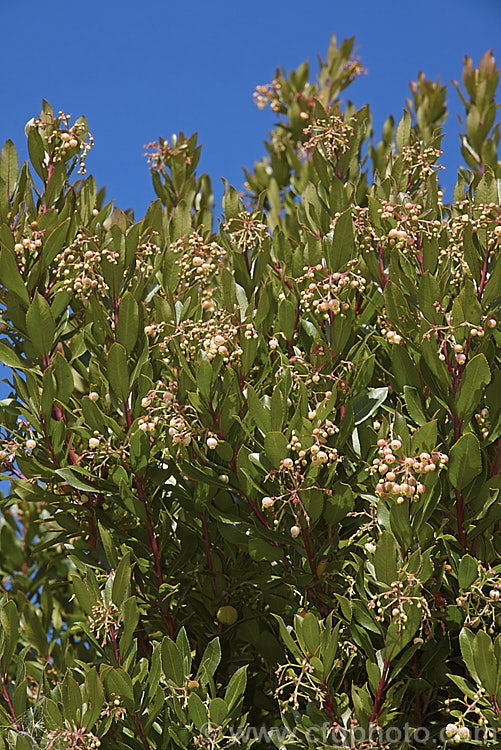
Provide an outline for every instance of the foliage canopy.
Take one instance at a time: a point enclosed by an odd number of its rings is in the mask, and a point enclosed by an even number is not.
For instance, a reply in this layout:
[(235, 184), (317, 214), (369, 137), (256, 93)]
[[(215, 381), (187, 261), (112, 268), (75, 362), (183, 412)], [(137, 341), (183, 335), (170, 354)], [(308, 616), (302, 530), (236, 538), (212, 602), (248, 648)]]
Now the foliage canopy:
[(476, 69), (467, 57), (460, 92), (466, 113), (461, 138), (464, 161), (451, 204), (444, 204), (438, 178), (446, 89), (419, 74), (398, 127), (390, 116), (378, 144), (372, 138), (370, 108), (341, 103), (340, 94), (362, 70), (349, 39), (338, 47), (334, 38), (313, 84), (307, 63), (255, 91), (257, 106), (269, 104), (279, 117), (262, 160), (246, 173), (245, 196), (226, 184), (222, 218), (216, 231), (210, 178), (196, 173), (200, 152), (196, 135), (150, 143), (149, 160), (156, 198), (141, 221), (106, 202), (91, 176), (85, 177), (85, 157), (92, 143), (85, 118), (72, 121), (47, 103), (26, 129), (30, 161), (19, 168), (15, 146), (7, 140), (0, 156), (0, 360), (10, 368), (11, 395), (1, 402), (1, 469), (12, 485), (0, 504), (0, 748), (164, 749), (177, 748), (391, 746), (389, 729), (408, 732), (400, 748), (438, 747), (462, 742), (495, 745), (501, 707), (501, 590), (500, 537), (501, 371), (498, 320), (501, 301), (501, 234), (496, 91), (498, 75), (492, 53), (486, 53)]

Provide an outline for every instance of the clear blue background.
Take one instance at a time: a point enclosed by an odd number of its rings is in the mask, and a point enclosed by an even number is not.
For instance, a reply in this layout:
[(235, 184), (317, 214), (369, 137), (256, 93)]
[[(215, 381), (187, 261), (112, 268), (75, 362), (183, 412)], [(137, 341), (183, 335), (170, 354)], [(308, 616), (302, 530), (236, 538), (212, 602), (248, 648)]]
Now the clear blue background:
[[(307, 58), (315, 69), (317, 54), (325, 55), (332, 32), (339, 40), (354, 35), (367, 72), (347, 92), (357, 106), (371, 102), (376, 138), (388, 113), (399, 118), (409, 92), (408, 83), (422, 69), (431, 80), (439, 76), (443, 84), (461, 78), (463, 56), (468, 53), (476, 63), (489, 47), (498, 52), (501, 29), (501, 0), (417, 0), (412, 4), (399, 0), (310, 0), (233, 2), (193, 0), (189, 2), (89, 0), (82, 2), (0, 0), (0, 24), (2, 41), (0, 143), (11, 137), (25, 159), (24, 124), (40, 110), (42, 97), (48, 99), (56, 110), (87, 116), (96, 144), (88, 159), (88, 170), (122, 209), (133, 207), (139, 219), (153, 197), (143, 144), (182, 130), (187, 134), (198, 132), (203, 148), (200, 170), (210, 173), (220, 203), (222, 175), (238, 188), (243, 184), (242, 166), (250, 166), (264, 154), (262, 142), (274, 119), (271, 110), (258, 111), (251, 98), (255, 85), (270, 82), (278, 65), (292, 70)], [(450, 196), (459, 159), (458, 122), (454, 113), (446, 124), (443, 182)], [(452, 113), (460, 111), (458, 96), (450, 84), (447, 96)], [(0, 383), (0, 395), (8, 390)]]

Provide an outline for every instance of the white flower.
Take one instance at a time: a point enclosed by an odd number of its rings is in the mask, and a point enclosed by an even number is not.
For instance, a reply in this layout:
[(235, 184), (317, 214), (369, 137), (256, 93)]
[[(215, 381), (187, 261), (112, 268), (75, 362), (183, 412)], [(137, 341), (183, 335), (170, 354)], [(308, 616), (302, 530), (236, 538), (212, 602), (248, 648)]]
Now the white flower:
[(89, 447), (90, 449), (94, 449), (98, 447), (100, 442), (98, 438), (94, 437), (93, 437), (88, 440)]
[(215, 449), (218, 443), (218, 440), (214, 437), (209, 437), (206, 442), (208, 448), (211, 449)]
[(293, 525), (290, 529), (290, 533), (293, 538), (296, 538), (300, 533), (300, 529), (297, 525)]
[(36, 446), (36, 441), (32, 439), (28, 439), (25, 444), (26, 448), (29, 450), (33, 450)]

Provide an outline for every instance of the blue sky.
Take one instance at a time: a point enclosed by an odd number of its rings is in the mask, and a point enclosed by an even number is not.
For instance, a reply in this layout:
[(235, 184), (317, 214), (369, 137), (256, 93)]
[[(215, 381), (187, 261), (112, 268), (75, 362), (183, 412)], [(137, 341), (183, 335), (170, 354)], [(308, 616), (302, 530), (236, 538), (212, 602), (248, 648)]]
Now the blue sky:
[[(96, 143), (86, 165), (121, 208), (134, 207), (138, 219), (154, 197), (142, 145), (181, 130), (187, 134), (198, 132), (203, 148), (200, 169), (212, 175), (217, 201), (221, 201), (221, 176), (240, 188), (243, 181), (242, 166), (250, 166), (264, 154), (262, 143), (274, 119), (270, 110), (258, 111), (251, 98), (255, 86), (271, 81), (277, 65), (292, 70), (307, 58), (314, 66), (317, 54), (325, 54), (332, 33), (340, 40), (354, 35), (367, 73), (356, 81), (348, 94), (357, 106), (371, 102), (377, 136), (385, 117), (392, 112), (399, 119), (409, 91), (408, 82), (422, 69), (433, 81), (438, 75), (444, 84), (461, 77), (463, 55), (470, 54), (476, 65), (484, 51), (492, 47), (500, 60), (501, 0), (421, 0), (412, 4), (396, 0), (363, 0), (339, 2), (335, 0), (227, 2), (136, 0), (87, 0), (83, 3), (0, 0), (2, 40), (0, 143), (11, 137), (25, 159), (24, 130), (25, 121), (39, 112), (42, 98), (48, 99), (56, 110), (86, 115)], [(453, 114), (446, 125), (446, 170), (440, 176), (450, 192), (459, 158), (458, 123)], [(459, 100), (451, 84), (447, 95), (452, 112), (458, 112)], [(0, 394), (5, 394), (6, 386), (0, 383)]]
[[(238, 188), (243, 182), (241, 166), (251, 166), (263, 153), (262, 142), (274, 119), (270, 110), (260, 112), (252, 102), (253, 87), (270, 81), (278, 65), (291, 70), (308, 58), (315, 65), (316, 55), (326, 52), (332, 32), (339, 40), (355, 35), (367, 73), (348, 90), (355, 105), (372, 104), (377, 132), (389, 112), (399, 118), (409, 92), (408, 83), (421, 70), (444, 83), (461, 76), (463, 55), (468, 53), (476, 63), (486, 49), (499, 47), (501, 28), (501, 0), (421, 0), (412, 4), (398, 0), (309, 0), (256, 0), (252, 3), (192, 0), (188, 3), (155, 0), (89, 1), (82, 3), (0, 0), (0, 24), (4, 31), (2, 41), (0, 143), (11, 136), (24, 155), (24, 123), (39, 111), (44, 97), (57, 109), (87, 116), (96, 144), (88, 159), (88, 169), (122, 208), (133, 207), (140, 217), (153, 197), (142, 144), (177, 131), (198, 132), (203, 147), (201, 168), (212, 176), (219, 201), (222, 175)], [(450, 173), (440, 177), (452, 186), (459, 155), (456, 118), (450, 117), (445, 145), (450, 154), (446, 162)], [(450, 85), (448, 98), (453, 111), (458, 109), (458, 97)]]

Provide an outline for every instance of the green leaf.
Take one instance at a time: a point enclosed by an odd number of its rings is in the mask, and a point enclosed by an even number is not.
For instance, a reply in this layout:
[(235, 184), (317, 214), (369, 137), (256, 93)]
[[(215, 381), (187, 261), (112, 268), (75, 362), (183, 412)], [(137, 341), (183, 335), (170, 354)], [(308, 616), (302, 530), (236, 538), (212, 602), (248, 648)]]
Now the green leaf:
[(131, 570), (130, 557), (130, 553), (127, 553), (122, 559), (115, 571), (112, 588), (112, 600), (119, 608), (126, 597), (130, 583)]
[(123, 627), (119, 643), (119, 651), (122, 661), (126, 656), (138, 623), (140, 614), (138, 609), (136, 597), (132, 596), (125, 600), (122, 605)]
[(74, 386), (74, 379), (72, 369), (63, 355), (58, 350), (53, 358), (54, 372), (56, 378), (57, 388), (57, 397), (64, 403), (66, 403), (69, 397), (73, 392)]
[(71, 576), (71, 580), (77, 601), (85, 614), (90, 615), (93, 607), (96, 603), (96, 599), (89, 591), (87, 586), (77, 574)]
[(130, 354), (136, 344), (139, 327), (139, 309), (136, 301), (131, 293), (127, 292), (122, 298), (119, 305), (119, 309), (117, 329), (117, 341), (124, 346), (127, 354)]
[(250, 415), (261, 432), (265, 434), (271, 430), (271, 419), (270, 412), (264, 407), (251, 384), (247, 386), (247, 402)]
[(475, 636), (472, 645), (473, 657), (476, 670), (480, 681), (489, 696), (494, 696), (498, 690), (497, 673), (497, 662), (492, 641), (489, 635), (484, 630), (479, 630)]
[(199, 732), (207, 729), (208, 725), (208, 715), (207, 710), (200, 697), (195, 693), (191, 693), (188, 700), (188, 715), (190, 720)]
[(411, 447), (412, 453), (416, 455), (424, 450), (429, 451), (436, 447), (438, 435), (438, 427), (437, 420), (433, 420), (424, 424), (417, 430), (413, 434), (411, 442)]
[(450, 452), (448, 469), (447, 473), (449, 480), (454, 488), (458, 490), (462, 490), (477, 476), (482, 472), (482, 461), (480, 445), (476, 436), (472, 433), (466, 433), (454, 444)]
[(129, 375), (126, 352), (125, 348), (120, 343), (114, 343), (111, 347), (108, 355), (107, 366), (108, 376), (110, 384), (114, 392), (120, 397), (123, 402), (127, 401), (129, 394)]
[(414, 422), (420, 426), (424, 425), (427, 420), (423, 408), (420, 392), (416, 388), (406, 385), (404, 387), (404, 396), (405, 402), (409, 415)]
[(480, 682), (474, 662), (473, 651), (474, 634), (466, 628), (463, 628), (459, 635), (459, 641), (462, 657), (467, 667), (469, 672), (478, 684)]
[(93, 666), (85, 673), (85, 683), (88, 700), (88, 705), (82, 720), (83, 725), (90, 730), (99, 719), (104, 703), (104, 689), (95, 666)]
[(61, 686), (61, 692), (63, 711), (65, 718), (70, 721), (73, 720), (79, 722), (81, 718), (82, 704), (82, 698), (79, 686), (75, 679), (70, 672), (67, 671)]
[(410, 139), (411, 131), (411, 119), (410, 115), (408, 111), (404, 110), (402, 118), (399, 123), (397, 127), (396, 136), (396, 144), (399, 155), (401, 152), (402, 154), (403, 146), (408, 144)]
[(323, 515), (328, 524), (333, 524), (338, 523), (345, 519), (349, 512), (353, 511), (355, 504), (354, 494), (351, 486), (341, 482), (336, 482), (332, 488), (332, 496), (326, 497)]
[(247, 682), (247, 665), (244, 665), (237, 670), (231, 677), (226, 688), (224, 696), (224, 700), (228, 708), (228, 714), (242, 701), (244, 695)]
[(320, 627), (317, 618), (313, 613), (308, 612), (303, 619), (302, 634), (307, 648), (311, 655), (315, 655), (320, 645)]
[(213, 676), (221, 660), (221, 650), (219, 640), (220, 639), (216, 638), (209, 642), (202, 656), (198, 670), (195, 679), (199, 680), (203, 687)]
[(266, 560), (270, 562), (275, 561), (280, 561), (283, 557), (283, 553), (279, 548), (264, 540), (259, 538), (251, 538), (248, 542), (248, 546), (249, 554), (252, 559), (257, 561)]
[(288, 439), (280, 432), (275, 432), (271, 431), (265, 436), (264, 445), (266, 455), (272, 464), (274, 468), (278, 469), (282, 460), (288, 456)]
[(90, 477), (80, 468), (75, 466), (71, 468), (67, 467), (67, 468), (56, 469), (55, 473), (60, 476), (72, 487), (81, 491), (88, 492), (96, 492), (96, 486), (91, 481)]
[(355, 427), (370, 418), (384, 402), (388, 395), (388, 387), (381, 387), (369, 390), (367, 394), (365, 394), (357, 400), (354, 406), (354, 420)]
[(131, 678), (124, 668), (115, 668), (106, 666), (102, 669), (101, 676), (109, 694), (114, 693), (124, 701), (126, 708), (130, 711), (134, 711), (135, 707), (134, 692)]
[(26, 286), (19, 272), (14, 256), (7, 250), (7, 249), (3, 248), (0, 251), (0, 277), (2, 285), (11, 293), (15, 294), (28, 307), (30, 300)]
[(11, 367), (21, 369), (27, 367), (27, 363), (20, 358), (13, 350), (10, 346), (7, 345), (0, 341), (0, 362), (5, 365)]
[(209, 707), (209, 714), (211, 723), (220, 726), (224, 726), (227, 716), (228, 712), (228, 708), (226, 703), (222, 698), (217, 697), (210, 700)]
[(14, 187), (18, 176), (18, 158), (15, 146), (12, 140), (8, 139), (4, 144), (0, 156), (0, 178), (4, 181), (7, 191), (8, 196), (10, 197), (14, 191)]
[(456, 412), (460, 420), (469, 421), (482, 395), (484, 389), (491, 379), (491, 372), (486, 358), (484, 354), (478, 354), (469, 361), (464, 370), (455, 399)]
[(19, 631), (19, 616), (17, 608), (13, 600), (8, 600), (2, 607), (0, 611), (0, 644), (2, 656), (2, 670), (7, 671), (13, 654), (17, 646)]
[(397, 564), (397, 545), (394, 537), (389, 531), (384, 530), (376, 546), (376, 551), (374, 554), (374, 563), (377, 580), (385, 583), (389, 585), (398, 579)]
[[(111, 568), (115, 569), (118, 564), (118, 556), (116, 547), (111, 533), (98, 519), (98, 525), (99, 535), (104, 548), (107, 560)], [(114, 603), (118, 605), (118, 602)]]
[(206, 359), (202, 359), (197, 370), (196, 377), (197, 386), (200, 393), (203, 398), (208, 399), (210, 398), (210, 393), (213, 374), (210, 362)]
[(48, 302), (36, 291), (33, 300), (28, 310), (26, 317), (26, 323), (27, 331), (33, 347), (38, 354), (48, 358), (54, 341), (55, 327), (55, 322)]
[(458, 578), (459, 584), (462, 589), (468, 589), (478, 576), (478, 564), (476, 560), (468, 554), (465, 554), (461, 560), (458, 569)]
[(162, 664), (163, 670), (167, 678), (180, 688), (184, 685), (185, 677), (183, 662), (183, 659), (176, 644), (168, 637), (165, 637), (162, 642), (161, 652)]
[(332, 250), (329, 254), (328, 259), (332, 258), (332, 266), (331, 271), (336, 272), (343, 268), (353, 255), (354, 244), (353, 225), (351, 210), (347, 210), (338, 217), (335, 225), (332, 246)]

